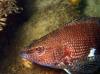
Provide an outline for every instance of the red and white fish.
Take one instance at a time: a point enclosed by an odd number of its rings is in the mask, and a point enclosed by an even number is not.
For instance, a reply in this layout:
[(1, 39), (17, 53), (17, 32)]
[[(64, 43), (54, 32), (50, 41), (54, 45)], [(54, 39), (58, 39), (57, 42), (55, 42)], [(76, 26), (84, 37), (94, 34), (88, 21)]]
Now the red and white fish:
[(33, 63), (36, 63), (40, 65), (49, 67), (58, 69), (62, 69), (66, 71), (69, 74), (71, 74), (72, 71), (83, 71), (84, 73), (87, 72), (92, 72), (99, 66), (100, 68), (100, 58), (98, 57), (100, 52), (100, 20), (98, 18), (94, 18), (90, 17), (92, 18), (84, 18), (80, 20), (74, 21), (65, 25), (66, 26), (61, 27), (58, 29), (41, 38), (38, 40), (33, 41), (30, 45), (23, 50), (22, 50), (20, 54), (22, 58), (24, 58)]

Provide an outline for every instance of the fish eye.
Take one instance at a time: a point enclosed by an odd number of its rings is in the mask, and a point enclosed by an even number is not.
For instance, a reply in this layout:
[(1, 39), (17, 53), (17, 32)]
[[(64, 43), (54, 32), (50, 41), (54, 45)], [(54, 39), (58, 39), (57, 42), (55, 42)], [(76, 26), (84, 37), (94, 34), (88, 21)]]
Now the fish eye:
[(27, 54), (30, 54), (34, 52), (34, 50), (30, 49), (32, 50), (27, 50)]
[(41, 53), (44, 51), (44, 47), (40, 46), (41, 47), (37, 47), (35, 48), (36, 52), (40, 54)]

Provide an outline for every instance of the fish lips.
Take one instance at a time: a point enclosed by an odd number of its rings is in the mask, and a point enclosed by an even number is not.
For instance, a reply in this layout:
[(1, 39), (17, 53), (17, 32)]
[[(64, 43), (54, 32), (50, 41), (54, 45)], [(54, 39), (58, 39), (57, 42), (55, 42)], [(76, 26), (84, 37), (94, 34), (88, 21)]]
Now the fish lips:
[(28, 59), (28, 57), (29, 57), (25, 51), (20, 51), (19, 54), (20, 57), (24, 59)]

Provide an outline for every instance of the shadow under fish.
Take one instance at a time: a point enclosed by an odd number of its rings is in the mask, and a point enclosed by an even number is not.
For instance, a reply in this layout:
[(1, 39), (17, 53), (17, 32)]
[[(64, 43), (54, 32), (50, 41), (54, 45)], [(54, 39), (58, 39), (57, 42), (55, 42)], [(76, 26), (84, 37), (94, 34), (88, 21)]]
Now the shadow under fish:
[(65, 71), (69, 74), (73, 74), (73, 72), (78, 72), (86, 74), (91, 74), (93, 73), (100, 68), (100, 19), (98, 18), (91, 17), (89, 18), (82, 18), (79, 20), (73, 21), (65, 25), (54, 31), (43, 37), (38, 40), (33, 41), (30, 45), (25, 48), (20, 52), (20, 56), (25, 59), (33, 63), (36, 63), (40, 65), (49, 67), (59, 69), (61, 69)]

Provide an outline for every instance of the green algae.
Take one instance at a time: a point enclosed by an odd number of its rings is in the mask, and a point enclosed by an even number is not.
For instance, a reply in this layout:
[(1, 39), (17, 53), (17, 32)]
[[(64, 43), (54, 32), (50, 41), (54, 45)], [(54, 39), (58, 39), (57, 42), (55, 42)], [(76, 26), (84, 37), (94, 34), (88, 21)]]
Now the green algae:
[(85, 8), (84, 12), (87, 16), (96, 17), (100, 17), (100, 0), (87, 0), (86, 4), (87, 4), (86, 8)]

